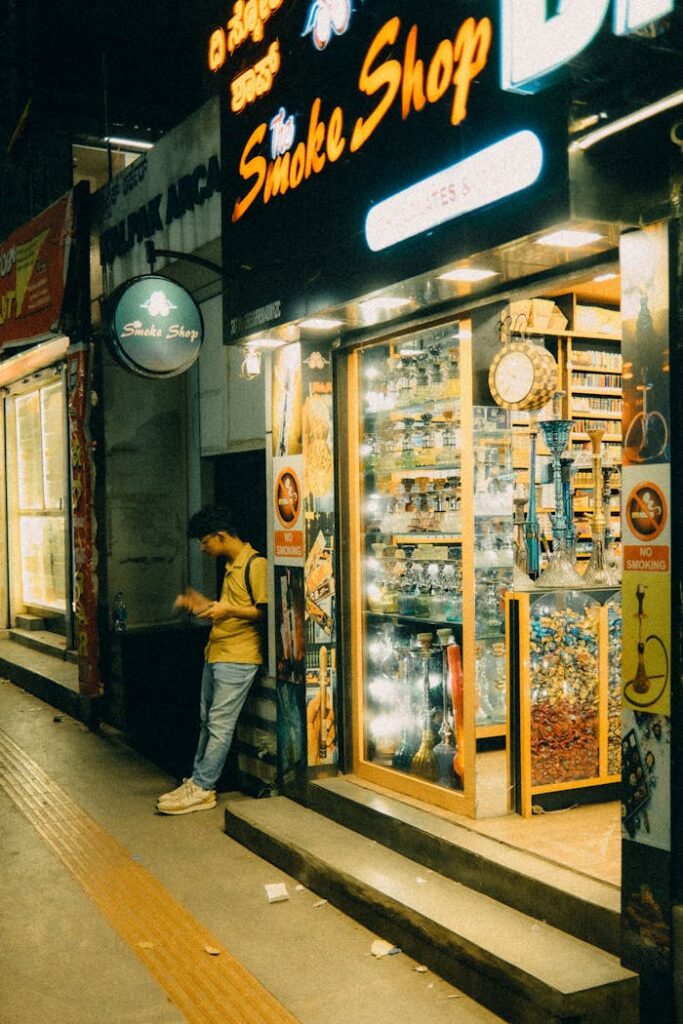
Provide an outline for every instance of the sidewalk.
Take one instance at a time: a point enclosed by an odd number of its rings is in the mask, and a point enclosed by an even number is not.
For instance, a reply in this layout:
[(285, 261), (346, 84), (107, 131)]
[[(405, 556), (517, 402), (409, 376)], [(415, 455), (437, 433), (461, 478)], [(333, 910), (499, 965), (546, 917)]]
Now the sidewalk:
[[(435, 1024), (494, 1024), (499, 1019), (430, 972), (420, 972), (406, 954), (374, 958), (370, 952), (375, 936), (305, 888), (225, 835), (223, 828), (224, 796), (213, 811), (168, 818), (154, 814), (155, 797), (176, 783), (111, 735), (96, 736), (80, 723), (6, 682), (0, 682), (0, 727), (68, 796), (128, 851), (133, 862), (142, 866), (176, 900), (302, 1024), (412, 1024), (420, 1019)], [(0, 1020), (22, 1024), (173, 1024), (187, 1020), (144, 964), (141, 950), (112, 928), (97, 906), (8, 794), (8, 773), (0, 774), (1, 854), (4, 872), (0, 909)], [(284, 881), (290, 896), (288, 901), (269, 904), (264, 885)], [(237, 1021), (207, 1002), (206, 1013), (195, 1021)], [(104, 866), (97, 881), (105, 892), (110, 884)], [(207, 954), (207, 980), (215, 961)]]

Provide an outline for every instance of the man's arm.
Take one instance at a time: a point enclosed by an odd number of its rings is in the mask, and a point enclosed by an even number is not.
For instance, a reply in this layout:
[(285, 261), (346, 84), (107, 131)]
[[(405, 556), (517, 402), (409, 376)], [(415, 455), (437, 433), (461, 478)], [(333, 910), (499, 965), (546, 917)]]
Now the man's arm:
[(220, 621), (229, 618), (237, 618), (249, 621), (256, 622), (262, 620), (266, 613), (266, 606), (262, 605), (236, 605), (221, 601), (212, 601), (200, 612), (195, 613), (201, 618), (208, 618), (214, 621)]

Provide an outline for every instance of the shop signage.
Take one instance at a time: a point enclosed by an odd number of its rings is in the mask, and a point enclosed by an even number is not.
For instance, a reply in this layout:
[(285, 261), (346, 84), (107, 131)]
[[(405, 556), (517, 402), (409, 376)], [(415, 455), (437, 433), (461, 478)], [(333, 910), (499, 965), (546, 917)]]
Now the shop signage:
[(505, 92), (500, 85), (500, 17), (491, 0), (469, 0), (460, 4), (416, 5), (408, 0), (377, 0), (350, 6), (345, 0), (284, 0), (280, 3), (237, 1), (229, 7), (229, 17), (210, 36), (209, 65), (223, 82), (221, 100), (224, 195), (223, 265), (231, 269), (239, 253), (235, 292), (227, 296), (227, 317), (234, 340), (253, 310), (278, 306), (280, 323), (422, 272), (457, 258), (528, 233), (568, 214), (565, 99), (556, 88), (534, 98)]
[(137, 375), (152, 378), (167, 378), (185, 372), (198, 357), (204, 334), (203, 320), (199, 307), (185, 289), (171, 280), (155, 275), (146, 275), (130, 281), (119, 287), (109, 300), (109, 336), (113, 353), (121, 365)]
[(35, 339), (58, 331), (62, 308), (70, 245), (73, 234), (73, 198), (71, 192), (53, 204), (27, 224), (21, 227), (0, 244), (0, 345), (11, 341)]
[[(547, 87), (555, 74), (588, 47), (600, 30), (609, 10), (611, 0), (574, 0), (559, 5), (555, 13), (549, 15), (546, 0), (502, 0), (502, 48), (501, 83), (503, 89), (515, 92), (532, 93)], [(675, 0), (613, 0), (613, 32), (618, 35), (625, 35), (642, 29), (673, 11)]]
[[(144, 242), (153, 238), (157, 248), (169, 248), (192, 254), (220, 237), (221, 229), (220, 217), (222, 181), (217, 100), (213, 99), (158, 141), (152, 150), (141, 156), (97, 193), (96, 227), (100, 236), (100, 261), (107, 269), (112, 287), (148, 271)], [(164, 260), (159, 258), (158, 267), (164, 265)]]

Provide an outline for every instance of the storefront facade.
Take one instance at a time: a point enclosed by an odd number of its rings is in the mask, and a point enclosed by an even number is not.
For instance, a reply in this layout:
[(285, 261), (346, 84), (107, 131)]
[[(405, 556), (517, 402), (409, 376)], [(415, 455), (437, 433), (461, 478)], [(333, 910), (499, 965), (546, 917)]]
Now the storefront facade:
[[(103, 442), (100, 454), (100, 504), (101, 624), (106, 715), (141, 750), (179, 777), (186, 774), (196, 740), (199, 683), (206, 630), (173, 610), (174, 599), (188, 584), (210, 595), (216, 592), (215, 570), (186, 539), (187, 520), (204, 504), (220, 500), (234, 473), (242, 496), (257, 486), (257, 474), (240, 479), (262, 454), (264, 442), (263, 379), (249, 382), (250, 401), (240, 401), (242, 354), (223, 345), (221, 246), (221, 167), (218, 104), (214, 98), (178, 126), (96, 194), (95, 235), (97, 239), (101, 282), (94, 290), (101, 303), (99, 378)], [(195, 302), (205, 335), (195, 360), (189, 342), (189, 363), (170, 372), (144, 374), (111, 343), (111, 306), (126, 284), (147, 278), (153, 272), (156, 291), (179, 284)], [(259, 722), (276, 716), (268, 691), (255, 699), (256, 709), (241, 728), (241, 781), (253, 790), (274, 785), (274, 760)], [(125, 630), (115, 620), (122, 605), (125, 613)], [(265, 502), (262, 486), (255, 504), (260, 511)], [(254, 747), (263, 749), (261, 758), (250, 755)]]
[[(678, 898), (674, 817), (678, 643), (677, 558), (670, 468), (678, 446), (669, 397), (676, 388), (679, 157), (673, 132), (681, 88), (668, 57), (653, 74), (657, 51), (677, 52), (679, 27), (669, 3), (639, 12), (622, 6), (608, 25), (603, 5), (585, 5), (580, 26), (568, 11), (546, 19), (527, 3), (418, 14), (398, 3), (362, 8), (301, 4), (272, 5), (257, 27), (240, 23), (239, 10), (211, 35), (210, 62), (224, 78), (224, 264), (238, 252), (237, 283), (226, 297), (226, 329), (233, 344), (284, 344), (273, 356), (268, 407), (275, 615), (271, 641), (277, 681), (280, 783), (286, 794), (304, 796), (308, 780), (340, 770), (397, 794), (476, 818), (618, 797), (624, 771), (623, 876), (623, 958), (647, 980), (671, 976), (671, 911)], [(615, 53), (651, 85), (636, 128), (593, 106), (577, 114), (582, 68), (620, 88), (603, 63)], [(636, 155), (646, 138), (652, 140), (647, 174)], [(618, 126), (600, 137), (602, 121)]]
[(61, 658), (69, 658), (78, 663), (78, 698), (85, 717), (100, 694), (96, 616), (96, 569), (92, 507), (93, 469), (89, 432), (88, 375), (90, 371), (89, 323), (87, 195), (79, 186), (14, 233), (2, 244), (2, 317), (0, 336), (5, 357), (0, 370), (3, 399), (3, 563), (6, 567), (2, 590), (3, 628), (25, 633), (43, 630)]

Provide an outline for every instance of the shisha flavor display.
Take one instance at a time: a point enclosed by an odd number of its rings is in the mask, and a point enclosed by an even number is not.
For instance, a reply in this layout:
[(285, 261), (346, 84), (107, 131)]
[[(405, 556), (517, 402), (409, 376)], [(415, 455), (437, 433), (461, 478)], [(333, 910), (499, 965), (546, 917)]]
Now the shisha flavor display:
[(599, 770), (598, 622), (599, 603), (585, 595), (569, 593), (544, 596), (532, 604), (530, 624), (531, 681), (531, 760), (532, 786), (538, 786), (596, 777)]
[(607, 603), (608, 621), (608, 642), (609, 646), (608, 659), (608, 730), (607, 775), (618, 775), (621, 771), (622, 689), (621, 666), (622, 638), (622, 612), (620, 596), (616, 596)]

